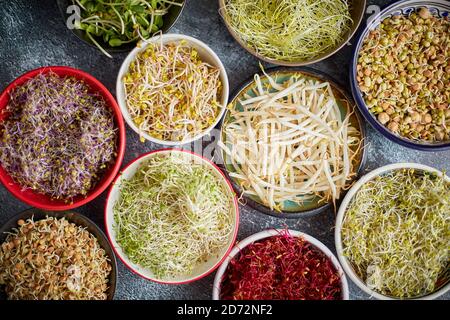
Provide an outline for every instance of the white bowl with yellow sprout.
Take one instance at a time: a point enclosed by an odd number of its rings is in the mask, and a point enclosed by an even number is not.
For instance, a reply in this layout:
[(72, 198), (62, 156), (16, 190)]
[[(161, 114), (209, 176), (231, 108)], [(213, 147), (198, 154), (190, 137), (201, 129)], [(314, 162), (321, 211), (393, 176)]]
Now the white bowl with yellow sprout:
[(126, 57), (119, 71), (116, 86), (117, 99), (125, 120), (132, 129), (139, 134), (141, 142), (148, 140), (155, 143), (170, 146), (178, 146), (189, 143), (199, 139), (208, 134), (217, 125), (224, 113), (228, 101), (229, 89), (228, 79), (226, 71), (218, 56), (204, 43), (194, 38), (178, 34), (166, 34), (156, 36), (140, 44)]
[(364, 175), (350, 189), (341, 203), (336, 219), (335, 236), (336, 252), (344, 271), (359, 288), (372, 297), (383, 300), (402, 299), (411, 299), (428, 300), (435, 299), (450, 291), (450, 253), (448, 249), (450, 242), (450, 213), (449, 209), (450, 195), (450, 177), (435, 168), (416, 163), (396, 163), (381, 167)]

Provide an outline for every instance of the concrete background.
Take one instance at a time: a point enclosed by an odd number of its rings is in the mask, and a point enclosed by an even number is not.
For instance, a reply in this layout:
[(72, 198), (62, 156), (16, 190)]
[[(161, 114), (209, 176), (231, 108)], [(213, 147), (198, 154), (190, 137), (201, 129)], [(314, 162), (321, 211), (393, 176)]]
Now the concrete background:
[[(93, 75), (102, 82), (114, 93), (117, 73), (126, 53), (115, 55), (113, 60), (105, 57), (97, 50), (81, 41), (66, 27), (55, 1), (47, 0), (34, 1), (26, 0), (0, 0), (0, 91), (22, 73), (38, 67), (54, 65), (65, 65), (81, 69)], [(243, 81), (259, 71), (258, 60), (241, 48), (228, 33), (218, 14), (218, 4), (216, 0), (189, 0), (182, 16), (171, 31), (175, 33), (183, 33), (197, 38), (208, 44), (221, 58), (228, 72), (231, 92), (237, 89)], [(119, 261), (119, 277), (115, 299), (211, 299), (214, 274), (192, 284), (175, 286), (161, 285), (144, 280), (132, 273)], [(290, 220), (269, 217), (247, 207), (241, 206), (241, 223), (239, 227), (238, 240), (264, 229), (284, 226), (305, 232), (319, 239), (335, 252), (333, 233), (335, 213), (331, 211), (312, 217)], [(386, 164), (401, 162), (417, 162), (450, 171), (450, 151), (435, 153), (419, 152), (407, 149), (392, 143), (367, 125), (368, 159), (365, 171), (369, 171)], [(347, 46), (334, 56), (312, 66), (331, 75), (349, 90), (348, 79), (349, 62), (352, 51), (351, 46)], [(4, 187), (0, 185), (0, 225), (15, 214), (28, 207), (14, 198)], [(127, 127), (127, 144), (124, 165), (140, 154), (162, 147), (148, 142), (142, 144), (135, 133)], [(105, 193), (92, 202), (76, 210), (87, 216), (103, 227), (103, 211), (105, 200)], [(370, 298), (350, 282), (351, 299), (365, 299)], [(382, 0), (369, 0), (369, 5), (379, 5), (383, 6), (390, 2)], [(443, 299), (450, 298), (448, 293)], [(370, 17), (370, 11), (364, 18)]]

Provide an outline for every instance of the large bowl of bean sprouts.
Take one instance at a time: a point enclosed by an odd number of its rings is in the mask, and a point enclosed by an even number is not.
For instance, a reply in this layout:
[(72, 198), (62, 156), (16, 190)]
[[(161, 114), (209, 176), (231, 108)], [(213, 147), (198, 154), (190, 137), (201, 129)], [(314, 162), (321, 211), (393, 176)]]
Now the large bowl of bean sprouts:
[(321, 1), (301, 0), (282, 0), (278, 1), (254, 0), (219, 0), (219, 12), (223, 19), (225, 26), (236, 41), (245, 49), (257, 58), (276, 65), (291, 67), (309, 65), (323, 60), (333, 55), (343, 48), (356, 32), (363, 18), (366, 6), (366, 0), (325, 0)]
[[(82, 214), (71, 211), (43, 211), (35, 208), (31, 208), (16, 214), (0, 228), (0, 300), (8, 299), (17, 300), (37, 299), (42, 300), (113, 300), (117, 281), (117, 262), (110, 244), (104, 233), (97, 224)], [(17, 264), (19, 269), (16, 275), (12, 276), (11, 270), (15, 270)], [(34, 246), (36, 237), (39, 237), (39, 246)]]

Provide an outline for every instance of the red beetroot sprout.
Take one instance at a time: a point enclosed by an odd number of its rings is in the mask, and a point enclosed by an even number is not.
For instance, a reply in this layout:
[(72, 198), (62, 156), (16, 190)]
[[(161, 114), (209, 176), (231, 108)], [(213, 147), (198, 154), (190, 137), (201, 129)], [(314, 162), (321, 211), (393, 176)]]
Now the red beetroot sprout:
[(279, 235), (257, 241), (242, 249), (238, 255), (231, 260), (222, 280), (221, 289), (221, 299), (228, 300), (333, 300), (342, 299), (340, 276), (329, 258), (313, 245), (301, 238), (291, 236), (286, 230)]

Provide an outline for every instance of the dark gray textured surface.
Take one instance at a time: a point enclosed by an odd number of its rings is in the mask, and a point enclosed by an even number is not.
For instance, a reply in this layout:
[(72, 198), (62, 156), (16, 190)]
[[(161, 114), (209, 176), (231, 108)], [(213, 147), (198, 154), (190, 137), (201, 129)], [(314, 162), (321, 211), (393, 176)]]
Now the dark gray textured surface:
[[(100, 80), (114, 93), (116, 76), (122, 61), (127, 54), (116, 55), (113, 60), (108, 58), (95, 49), (82, 42), (67, 29), (56, 5), (56, 1), (46, 0), (0, 0), (0, 89), (6, 87), (8, 83), (23, 73), (37, 67), (53, 65), (66, 65), (85, 70)], [(196, 37), (210, 45), (223, 61), (228, 73), (231, 91), (235, 90), (242, 82), (258, 71), (258, 61), (239, 46), (228, 33), (218, 14), (218, 5), (216, 0), (189, 0), (182, 17), (171, 31)], [(144, 280), (133, 274), (119, 262), (119, 275), (116, 299), (210, 299), (214, 274), (192, 284), (176, 286), (160, 285)], [(264, 229), (285, 226), (308, 233), (323, 242), (334, 251), (333, 227), (334, 223), (334, 212), (329, 211), (318, 216), (293, 220), (271, 218), (241, 205), (241, 220), (238, 239), (242, 239), (247, 236)], [(366, 172), (388, 163), (403, 162), (417, 162), (450, 171), (450, 151), (435, 153), (418, 152), (395, 145), (368, 126), (368, 158)], [(348, 67), (351, 50), (349, 45), (332, 57), (312, 66), (331, 75), (348, 89)], [(27, 206), (11, 196), (4, 187), (0, 185), (0, 224)], [(144, 144), (140, 143), (137, 136), (131, 129), (127, 128), (127, 145), (124, 165), (140, 154), (161, 147), (148, 142)], [(105, 193), (92, 202), (76, 210), (86, 215), (103, 227), (103, 210), (105, 199)], [(369, 297), (350, 282), (351, 299), (364, 299)], [(383, 5), (389, 2), (384, 0), (369, 0), (369, 4)], [(444, 298), (450, 298), (449, 293)]]

